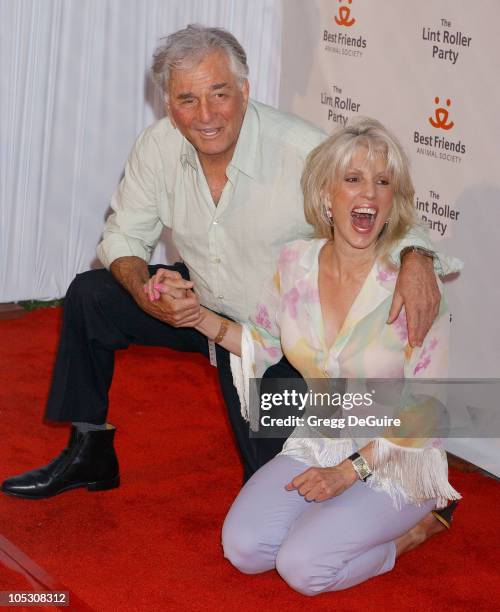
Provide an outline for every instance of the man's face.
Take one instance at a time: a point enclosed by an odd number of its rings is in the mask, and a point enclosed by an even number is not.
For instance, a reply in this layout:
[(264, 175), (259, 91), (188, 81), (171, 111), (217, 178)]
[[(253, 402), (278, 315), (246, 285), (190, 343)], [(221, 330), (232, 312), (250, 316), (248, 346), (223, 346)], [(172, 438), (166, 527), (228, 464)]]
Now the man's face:
[(169, 81), (169, 96), (166, 108), (172, 122), (197, 150), (201, 161), (214, 161), (221, 160), (227, 163), (231, 160), (237, 141), (248, 101), (248, 81), (244, 81), (243, 85), (239, 85), (229, 66), (229, 60), (224, 52), (216, 50), (208, 55), (195, 67), (183, 70), (172, 70)]

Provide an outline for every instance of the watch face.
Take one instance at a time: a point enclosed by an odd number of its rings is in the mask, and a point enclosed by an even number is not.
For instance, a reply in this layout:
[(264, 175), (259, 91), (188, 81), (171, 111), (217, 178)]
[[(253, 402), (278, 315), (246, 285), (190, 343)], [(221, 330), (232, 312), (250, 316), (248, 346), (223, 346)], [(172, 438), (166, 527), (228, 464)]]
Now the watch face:
[(367, 477), (371, 473), (369, 469), (364, 468), (360, 470), (361, 475), (363, 479)]
[(362, 457), (358, 457), (352, 462), (360, 479), (364, 480), (366, 478), (371, 475), (371, 471), (366, 461)]

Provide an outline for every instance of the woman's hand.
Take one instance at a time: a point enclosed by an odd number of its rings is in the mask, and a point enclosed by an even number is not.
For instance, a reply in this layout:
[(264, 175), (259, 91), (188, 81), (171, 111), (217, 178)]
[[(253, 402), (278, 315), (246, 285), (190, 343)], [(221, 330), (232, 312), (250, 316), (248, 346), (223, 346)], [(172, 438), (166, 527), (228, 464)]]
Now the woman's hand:
[(192, 281), (188, 281), (182, 278), (179, 272), (172, 270), (161, 268), (144, 284), (144, 291), (152, 302), (159, 299), (163, 293), (175, 299), (180, 299), (188, 297), (188, 290), (192, 289), (193, 285)]
[(308, 501), (321, 502), (339, 495), (355, 483), (358, 478), (350, 460), (345, 460), (336, 466), (325, 468), (311, 467), (294, 478), (285, 488), (290, 491), (295, 489)]

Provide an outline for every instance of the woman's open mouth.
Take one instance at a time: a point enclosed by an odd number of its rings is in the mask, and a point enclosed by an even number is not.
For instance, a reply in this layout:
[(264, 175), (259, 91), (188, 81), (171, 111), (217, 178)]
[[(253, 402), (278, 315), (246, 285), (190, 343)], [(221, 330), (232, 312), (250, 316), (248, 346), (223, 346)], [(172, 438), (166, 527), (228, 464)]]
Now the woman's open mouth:
[(359, 207), (352, 210), (351, 215), (352, 221), (352, 225), (355, 230), (362, 233), (366, 233), (370, 231), (374, 226), (377, 215), (377, 209), (373, 207)]

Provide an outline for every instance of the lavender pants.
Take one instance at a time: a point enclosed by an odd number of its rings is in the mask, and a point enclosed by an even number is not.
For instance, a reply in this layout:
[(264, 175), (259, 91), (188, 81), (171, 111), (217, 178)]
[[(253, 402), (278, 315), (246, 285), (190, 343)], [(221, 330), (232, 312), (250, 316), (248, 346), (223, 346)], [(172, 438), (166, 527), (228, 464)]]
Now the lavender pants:
[(292, 588), (305, 595), (310, 595), (349, 588), (370, 578), (390, 571), (394, 566), (396, 549), (394, 540), (414, 526), (435, 507), (435, 500), (429, 500), (419, 506), (408, 504), (396, 510), (388, 493), (375, 491), (359, 480), (339, 496), (320, 503), (308, 502), (296, 491), (285, 491), (285, 485), (309, 466), (286, 455), (279, 455), (256, 472), (239, 493), (227, 516), (223, 527), (222, 540), (225, 556), (236, 568), (245, 573), (253, 574), (275, 569)]

